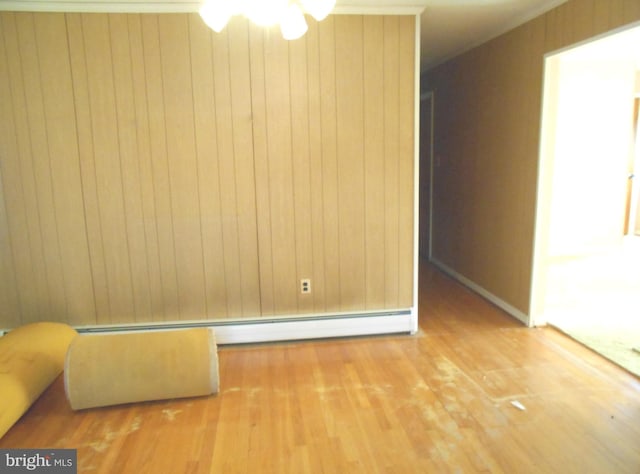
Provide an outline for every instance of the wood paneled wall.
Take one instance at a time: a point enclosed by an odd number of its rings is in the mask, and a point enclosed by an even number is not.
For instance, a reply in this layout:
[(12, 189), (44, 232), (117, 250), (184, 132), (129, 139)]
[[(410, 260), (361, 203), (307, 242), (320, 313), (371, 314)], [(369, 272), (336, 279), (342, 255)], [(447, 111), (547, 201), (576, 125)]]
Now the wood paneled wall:
[(434, 140), (436, 165), (434, 172), (433, 257), (525, 314), (529, 311), (531, 283), (544, 54), (573, 44), (640, 19), (640, 2), (636, 0), (571, 0), (557, 8), (426, 73), (424, 90), (433, 90), (435, 94)]
[[(196, 14), (82, 14), (2, 12), (0, 22), (0, 328), (42, 319), (81, 325), (252, 317), (411, 307), (413, 283), (414, 16), (332, 16), (319, 24), (312, 21), (303, 39), (287, 43), (278, 32), (260, 29), (241, 19), (234, 20), (220, 35), (210, 31)], [(300, 278), (311, 278), (312, 294), (300, 294)]]

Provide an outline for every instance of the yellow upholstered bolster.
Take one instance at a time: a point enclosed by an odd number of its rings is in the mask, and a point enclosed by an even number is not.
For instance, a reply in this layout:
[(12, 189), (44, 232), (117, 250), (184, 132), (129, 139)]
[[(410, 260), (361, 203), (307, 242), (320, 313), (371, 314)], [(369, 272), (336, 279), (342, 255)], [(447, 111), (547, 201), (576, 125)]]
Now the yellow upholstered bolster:
[(2, 402), (0, 405), (0, 437), (5, 434), (8, 430), (18, 419), (20, 415), (15, 415), (24, 413), (31, 405), (30, 399), (27, 388), (18, 378), (10, 374), (0, 373), (0, 395)]
[(63, 370), (66, 352), (72, 340), (77, 334), (70, 326), (60, 323), (41, 322), (25, 325), (13, 330), (6, 335), (0, 338), (0, 404), (0, 436), (1, 438)]
[(75, 410), (88, 408), (154, 400), (199, 396), (219, 392), (217, 349), (213, 330), (205, 328), (194, 328), (166, 331), (103, 334), (78, 336), (69, 347), (65, 367), (65, 391), (71, 407)]

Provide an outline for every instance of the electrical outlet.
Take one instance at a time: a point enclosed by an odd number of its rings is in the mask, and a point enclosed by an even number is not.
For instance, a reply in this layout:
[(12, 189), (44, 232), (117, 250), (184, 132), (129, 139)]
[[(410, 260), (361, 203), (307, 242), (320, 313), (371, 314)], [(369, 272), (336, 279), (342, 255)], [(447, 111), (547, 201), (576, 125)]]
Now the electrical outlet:
[(309, 279), (301, 279), (300, 281), (300, 285), (301, 293), (304, 294), (311, 293), (311, 280)]

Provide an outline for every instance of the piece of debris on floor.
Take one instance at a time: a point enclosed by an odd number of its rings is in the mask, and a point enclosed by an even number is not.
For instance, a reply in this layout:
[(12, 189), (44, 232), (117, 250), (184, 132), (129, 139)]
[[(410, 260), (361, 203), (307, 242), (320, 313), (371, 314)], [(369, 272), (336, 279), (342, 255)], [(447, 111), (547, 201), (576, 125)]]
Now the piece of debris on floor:
[(512, 401), (511, 400), (511, 404), (515, 407), (522, 411), (526, 410), (525, 406), (523, 404), (516, 400)]

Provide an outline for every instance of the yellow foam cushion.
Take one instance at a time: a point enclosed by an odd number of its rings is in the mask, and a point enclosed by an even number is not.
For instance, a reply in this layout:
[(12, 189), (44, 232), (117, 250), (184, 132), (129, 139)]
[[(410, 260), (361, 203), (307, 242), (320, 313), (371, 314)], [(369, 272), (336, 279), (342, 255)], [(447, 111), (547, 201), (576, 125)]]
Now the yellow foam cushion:
[(72, 340), (77, 334), (75, 330), (66, 324), (47, 322), (41, 322), (25, 325), (11, 331), (0, 339), (0, 408), (0, 436), (1, 438), (26, 411), (63, 370), (66, 352)]
[(90, 335), (81, 335), (75, 338), (68, 350), (64, 373), (66, 397), (74, 410), (96, 407), (154, 400), (200, 396), (218, 392), (218, 366), (217, 349), (213, 330), (205, 328), (194, 328), (168, 331), (121, 333)]

